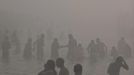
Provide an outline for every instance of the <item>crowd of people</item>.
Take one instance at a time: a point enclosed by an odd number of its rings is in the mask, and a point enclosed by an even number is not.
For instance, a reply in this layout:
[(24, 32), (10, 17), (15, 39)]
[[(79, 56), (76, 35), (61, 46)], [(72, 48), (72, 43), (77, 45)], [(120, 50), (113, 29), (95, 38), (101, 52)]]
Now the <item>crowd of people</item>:
[[(65, 64), (65, 62), (63, 58), (57, 58), (56, 61), (52, 60), (48, 60), (44, 66), (44, 68), (41, 72), (40, 71), (38, 75), (70, 75), (69, 72), (69, 71), (64, 64)], [(130, 70), (129, 69), (128, 65), (127, 65), (125, 60), (124, 60), (122, 56), (118, 56), (115, 61), (116, 62), (111, 63), (108, 68), (107, 73), (107, 74), (112, 75), (120, 75), (120, 71), (122, 67), (123, 68), (126, 70)], [(83, 74), (82, 71), (83, 73), (83, 68), (81, 64), (75, 64), (73, 69), (74, 75), (82, 75)], [(60, 69), (59, 73), (57, 73), (56, 68), (56, 67)]]
[[(60, 68), (61, 71), (60, 71), (59, 75), (69, 75), (69, 71), (67, 69), (64, 65), (64, 59), (60, 58), (59, 59), (60, 55), (59, 50), (62, 48), (67, 48), (68, 50), (67, 57), (66, 57), (68, 61), (79, 63), (84, 61), (83, 60), (85, 59), (84, 52), (85, 47), (84, 49), (82, 45), (82, 44), (77, 41), (72, 34), (69, 34), (68, 37), (68, 44), (62, 45), (60, 43), (58, 38), (53, 38), (52, 42), (51, 43), (50, 50), (51, 48), (51, 57), (49, 57), (53, 60), (48, 60), (48, 61), (44, 66), (44, 70), (39, 73), (39, 75), (57, 75), (55, 68), (55, 63), (57, 67)], [(5, 64), (5, 62), (9, 63), (10, 61), (10, 51), (12, 47), (16, 55), (20, 55), (21, 52), (24, 60), (28, 60), (28, 61), (33, 59), (33, 52), (35, 52), (36, 59), (39, 61), (43, 61), (44, 59), (45, 41), (45, 34), (43, 34), (43, 33), (38, 36), (34, 42), (32, 38), (33, 37), (28, 37), (28, 38), (25, 44), (23, 51), (22, 50), (20, 41), (19, 37), (17, 33), (17, 31), (14, 31), (11, 36), (7, 35), (10, 33), (6, 32), (3, 36), (3, 39), (0, 41), (1, 45), (0, 47), (2, 52), (2, 60)], [(118, 72), (116, 74), (116, 70), (117, 72), (122, 67), (128, 70), (128, 67), (126, 63), (123, 58), (130, 58), (132, 53), (131, 47), (128, 44), (123, 37), (121, 40), (119, 40), (117, 47), (115, 46), (112, 47), (110, 54), (113, 59), (115, 62), (111, 64), (110, 65), (108, 71), (109, 74), (112, 75), (119, 75)], [(100, 60), (104, 60), (108, 55), (108, 49), (105, 43), (100, 40), (100, 38), (97, 38), (95, 42), (95, 40), (91, 40), (91, 41), (86, 49), (88, 52), (89, 56), (88, 60), (89, 59), (91, 63), (95, 63)], [(74, 69), (75, 75), (81, 75), (82, 73), (82, 65), (80, 64), (78, 64), (74, 66)], [(113, 68), (115, 69), (114, 73), (110, 70), (112, 69), (113, 71)], [(116, 65), (114, 66), (116, 67), (112, 67), (112, 66)], [(56, 64), (55, 62), (56, 60)]]

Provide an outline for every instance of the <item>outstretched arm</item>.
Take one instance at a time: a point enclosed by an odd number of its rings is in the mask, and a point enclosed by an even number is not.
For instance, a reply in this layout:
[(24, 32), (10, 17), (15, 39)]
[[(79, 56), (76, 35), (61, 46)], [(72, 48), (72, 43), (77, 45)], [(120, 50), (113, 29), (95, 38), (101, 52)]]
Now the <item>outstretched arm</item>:
[(69, 46), (67, 45), (62, 45), (64, 46), (59, 46), (59, 48), (64, 48)]

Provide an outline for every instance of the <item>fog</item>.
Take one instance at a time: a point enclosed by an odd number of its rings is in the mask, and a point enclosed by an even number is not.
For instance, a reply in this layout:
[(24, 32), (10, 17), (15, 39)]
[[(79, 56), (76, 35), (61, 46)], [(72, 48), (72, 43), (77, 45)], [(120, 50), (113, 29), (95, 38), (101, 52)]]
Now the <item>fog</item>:
[[(8, 30), (10, 35), (14, 30), (18, 30), (19, 36), (23, 47), (26, 42), (28, 37), (32, 37), (35, 40), (40, 33), (44, 33), (46, 36), (50, 29), (50, 33), (52, 32), (53, 36), (58, 38), (61, 39), (62, 37), (62, 41), (60, 40), (60, 43), (64, 45), (68, 43), (68, 34), (72, 33), (79, 43), (82, 43), (84, 48), (86, 48), (91, 40), (96, 40), (96, 38), (100, 38), (108, 47), (109, 52), (112, 46), (116, 46), (121, 37), (125, 37), (125, 38), (132, 48), (133, 48), (134, 42), (134, 33), (133, 35), (134, 27), (134, 1), (132, 0), (0, 0), (0, 34), (7, 30)], [(104, 63), (98, 63), (101, 65), (98, 67), (106, 66), (105, 67), (104, 71), (110, 62), (106, 60), (106, 62)], [(49, 52), (49, 47), (46, 42), (45, 45), (47, 46), (47, 50), (45, 50), (46, 57), (49, 56), (50, 50)], [(133, 75), (134, 70), (133, 68), (132, 70), (133, 66), (130, 71), (126, 73), (129, 75)], [(134, 62), (133, 60), (127, 60), (129, 61), (129, 65), (133, 65), (132, 63)], [(39, 68), (38, 64), (37, 66), (33, 66), (38, 73), (38, 66)], [(29, 75), (33, 75), (32, 71), (34, 72), (34, 70), (30, 70)], [(60, 56), (64, 56), (64, 52), (65, 54), (67, 53), (63, 51), (60, 52), (63, 52)], [(28, 69), (34, 65), (36, 65), (36, 63), (37, 62), (33, 63)], [(99, 72), (94, 75), (98, 75), (100, 71), (101, 72), (99, 68), (96, 72), (98, 71)], [(85, 49), (85, 55), (88, 56), (88, 55)], [(18, 68), (23, 66), (18, 66), (14, 68)], [(84, 75), (88, 74), (85, 71)], [(101, 74), (106, 75), (105, 72)], [(4, 69), (0, 72), (3, 73)], [(19, 70), (17, 73), (21, 71), (23, 70)], [(20, 62), (19, 60), (15, 62)], [(24, 65), (28, 65), (26, 64), (21, 64)], [(107, 63), (106, 65), (104, 64)], [(25, 70), (24, 73), (25, 75)]]

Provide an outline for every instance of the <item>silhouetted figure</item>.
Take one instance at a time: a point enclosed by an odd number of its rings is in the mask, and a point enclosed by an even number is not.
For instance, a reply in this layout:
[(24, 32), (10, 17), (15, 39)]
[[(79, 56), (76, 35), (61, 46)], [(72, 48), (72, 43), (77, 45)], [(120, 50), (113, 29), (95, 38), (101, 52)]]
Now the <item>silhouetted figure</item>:
[(44, 70), (39, 73), (38, 75), (57, 75), (57, 73), (55, 69), (55, 62), (52, 60), (48, 60), (46, 64), (44, 66)]
[(19, 54), (21, 51), (20, 42), (19, 38), (17, 34), (17, 31), (14, 31), (12, 35), (12, 44), (15, 48), (15, 54)]
[(96, 40), (97, 45), (96, 43), (96, 47), (98, 52), (97, 54), (100, 54), (97, 56), (101, 59), (104, 59), (106, 57), (107, 53), (107, 47), (103, 42), (102, 43), (98, 37)]
[(78, 44), (77, 49), (74, 50), (74, 60), (77, 62), (82, 62), (84, 59), (84, 50), (81, 44)]
[(119, 40), (118, 45), (119, 54), (125, 58), (127, 58), (131, 57), (131, 49), (129, 45), (127, 43), (124, 38), (121, 38), (121, 40)]
[(56, 64), (59, 69), (60, 67), (60, 70), (59, 75), (69, 75), (69, 71), (68, 70), (64, 65), (64, 59), (60, 58), (59, 57), (56, 61)]
[(74, 71), (75, 75), (82, 75), (82, 71), (83, 69), (81, 64), (76, 64), (74, 67)]
[(32, 46), (32, 38), (28, 38), (28, 40), (26, 44), (25, 45), (23, 56), (24, 59), (27, 60), (31, 60), (33, 55), (32, 54), (33, 49)]
[(36, 41), (34, 44), (36, 45), (37, 51), (37, 60), (42, 61), (44, 56), (44, 39), (45, 35), (43, 34), (41, 34), (41, 35)]
[(118, 52), (116, 48), (117, 47), (112, 47), (111, 54), (112, 58), (115, 60), (118, 56)]
[(68, 48), (68, 52), (67, 56), (68, 60), (73, 61), (74, 61), (74, 53), (76, 48), (77, 50), (77, 42), (75, 38), (74, 38), (72, 34), (69, 34), (68, 37), (69, 37), (69, 41), (67, 46)]
[(51, 48), (51, 58), (55, 60), (59, 57), (59, 52), (58, 52), (60, 48), (60, 46), (57, 38), (55, 38), (52, 43)]
[(95, 63), (97, 60), (97, 54), (96, 45), (94, 41), (95, 40), (91, 40), (91, 43), (89, 44), (87, 49), (89, 53), (90, 57), (90, 63)]
[(124, 59), (122, 59), (124, 58), (120, 56), (118, 57), (117, 57), (116, 61), (113, 63), (112, 63), (109, 65), (107, 73), (110, 75), (120, 75), (120, 69), (123, 68), (127, 70), (129, 70), (129, 68)]
[(10, 60), (10, 51), (9, 51), (11, 47), (11, 42), (10, 44), (9, 37), (6, 35), (5, 35), (3, 40), (2, 43), (2, 48), (1, 46), (2, 50), (2, 58), (3, 62), (8, 63)]

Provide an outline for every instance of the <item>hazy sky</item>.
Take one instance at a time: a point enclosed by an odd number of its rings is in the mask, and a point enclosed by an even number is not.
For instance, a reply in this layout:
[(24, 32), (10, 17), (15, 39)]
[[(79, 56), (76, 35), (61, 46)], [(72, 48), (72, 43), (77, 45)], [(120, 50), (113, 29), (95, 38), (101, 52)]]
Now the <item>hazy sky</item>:
[[(2, 25), (10, 23), (9, 26), (12, 25), (17, 26), (15, 25), (19, 25), (22, 28), (29, 28), (33, 30), (39, 31), (44, 29), (46, 25), (52, 25), (55, 27), (53, 28), (59, 30), (63, 30), (65, 29), (74, 33), (78, 40), (79, 39), (84, 39), (80, 41), (87, 41), (87, 39), (95, 39), (95, 37), (100, 37), (103, 39), (107, 39), (111, 41), (113, 41), (113, 39), (117, 39), (118, 33), (118, 26), (119, 24), (123, 24), (123, 27), (128, 29), (129, 30), (132, 26), (133, 28), (132, 17), (133, 4), (132, 0), (1, 0), (0, 3), (0, 13), (1, 19), (0, 17), (1, 22), (1, 26)], [(123, 16), (124, 18), (125, 16), (125, 20), (123, 19), (120, 20), (119, 18)], [(3, 17), (3, 13), (5, 14)], [(8, 23), (7, 21), (8, 18)]]

